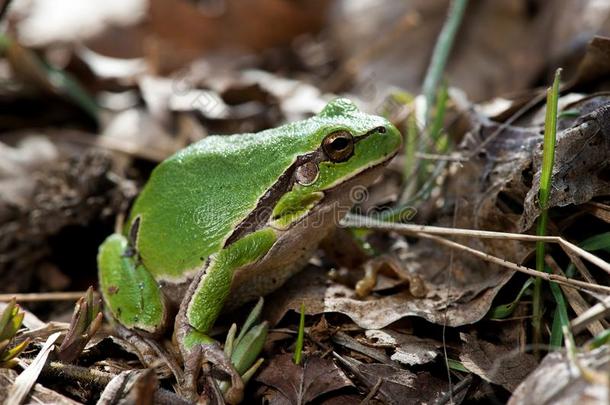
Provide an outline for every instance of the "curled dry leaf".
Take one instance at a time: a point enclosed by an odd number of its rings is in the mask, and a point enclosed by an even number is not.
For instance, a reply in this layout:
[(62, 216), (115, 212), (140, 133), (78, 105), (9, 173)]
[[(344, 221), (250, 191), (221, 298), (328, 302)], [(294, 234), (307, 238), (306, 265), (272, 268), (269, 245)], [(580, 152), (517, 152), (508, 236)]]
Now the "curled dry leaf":
[[(606, 346), (587, 352), (576, 354), (576, 364), (569, 360), (565, 352), (557, 352), (549, 353), (540, 364), (518, 387), (513, 394), (508, 403), (509, 405), (582, 404), (598, 404), (607, 403), (610, 396), (607, 374), (608, 367), (610, 363), (610, 347)], [(601, 381), (595, 378), (591, 378), (594, 374), (602, 377)]]
[[(389, 296), (373, 297), (363, 300), (359, 299), (353, 289), (336, 283), (328, 284), (326, 273), (323, 269), (310, 267), (289, 280), (281, 290), (268, 299), (276, 304), (267, 309), (267, 318), (272, 322), (277, 322), (290, 310), (299, 312), (301, 303), (305, 304), (307, 314), (317, 314), (329, 312), (337, 312), (347, 315), (359, 326), (366, 329), (381, 329), (406, 316), (418, 316), (431, 322), (441, 324), (445, 322), (451, 327), (475, 322), (485, 315), (500, 286), (494, 286), (484, 291), (473, 300), (463, 303), (458, 307), (445, 307), (453, 300), (457, 300), (461, 296), (455, 287), (451, 292), (451, 296), (447, 297), (447, 287), (442, 285), (432, 289), (432, 298), (415, 299), (407, 292), (400, 292)], [(504, 271), (504, 277), (511, 278)]]

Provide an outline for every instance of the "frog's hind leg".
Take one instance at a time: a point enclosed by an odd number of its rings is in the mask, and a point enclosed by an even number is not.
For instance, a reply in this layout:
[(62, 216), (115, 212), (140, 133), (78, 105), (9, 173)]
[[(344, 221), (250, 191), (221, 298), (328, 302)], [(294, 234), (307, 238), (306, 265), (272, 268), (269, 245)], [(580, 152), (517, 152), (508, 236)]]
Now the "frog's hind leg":
[(237, 269), (253, 264), (263, 257), (269, 250), (276, 239), (275, 231), (265, 228), (247, 236), (210, 257), (205, 267), (199, 270), (190, 285), (187, 294), (180, 307), (175, 326), (175, 336), (183, 355), (185, 366), (185, 391), (189, 391), (190, 395), (196, 394), (197, 390), (196, 384), (199, 373), (205, 361), (211, 363), (230, 376), (231, 380), (231, 386), (225, 395), (226, 403), (239, 403), (243, 396), (244, 385), (240, 375), (222, 350), (219, 344), (208, 335), (220, 313), (230, 292), (233, 275)]
[[(226, 402), (231, 404), (241, 402), (243, 394), (244, 385), (240, 375), (232, 365), (230, 360), (224, 353), (218, 342), (207, 335), (220, 311), (223, 299), (217, 296), (212, 298), (204, 293), (217, 290), (210, 285), (225, 284), (220, 280), (208, 279), (210, 275), (219, 271), (216, 262), (209, 259), (206, 264), (196, 275), (189, 286), (186, 297), (193, 297), (182, 301), (175, 323), (175, 338), (181, 351), (184, 362), (184, 383), (182, 387), (183, 395), (193, 401), (197, 401), (198, 393), (197, 382), (201, 371), (209, 362), (231, 377), (231, 390), (227, 394)], [(212, 381), (208, 372), (206, 376), (206, 387), (201, 395), (209, 401), (219, 394)], [(192, 308), (192, 302), (195, 298), (201, 302), (209, 304), (203, 309), (211, 320), (207, 321), (194, 313), (198, 310)], [(212, 403), (221, 402), (220, 398), (216, 398)]]

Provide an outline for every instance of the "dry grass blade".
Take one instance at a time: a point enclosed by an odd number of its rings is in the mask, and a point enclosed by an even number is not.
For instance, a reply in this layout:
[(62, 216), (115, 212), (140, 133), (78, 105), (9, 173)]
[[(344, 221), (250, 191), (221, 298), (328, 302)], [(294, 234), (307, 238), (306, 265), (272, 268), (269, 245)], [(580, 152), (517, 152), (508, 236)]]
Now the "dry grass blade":
[(590, 308), (575, 318), (570, 322), (571, 329), (574, 334), (578, 333), (584, 329), (591, 323), (603, 318), (610, 313), (610, 297), (606, 297), (600, 302), (594, 305)]
[[(578, 316), (585, 312), (590, 308), (589, 305), (579, 292), (561, 285), (561, 289), (571, 307)], [(546, 254), (545, 260), (547, 265), (552, 269), (553, 273), (557, 274), (561, 276), (565, 276), (562, 270), (552, 256)], [(603, 332), (604, 328), (600, 321), (592, 321), (587, 326), (587, 328), (592, 335), (595, 336)]]
[(6, 294), (0, 294), (0, 302), (8, 302), (14, 299), (19, 302), (29, 302), (52, 301), (76, 301), (82, 297), (86, 292), (85, 290), (80, 292), (60, 292), (38, 293), (28, 293)]
[(17, 378), (14, 384), (10, 387), (8, 395), (5, 402), (7, 404), (21, 404), (26, 398), (39, 376), (53, 347), (55, 342), (61, 334), (59, 331), (49, 336), (49, 337), (34, 360)]
[(418, 236), (432, 240), (452, 248), (468, 252), (484, 260), (528, 275), (537, 277), (563, 285), (581, 290), (606, 293), (610, 293), (610, 287), (596, 284), (593, 284), (577, 280), (569, 279), (565, 277), (538, 271), (497, 257), (447, 239), (421, 232)]
[(570, 252), (579, 256), (589, 261), (610, 274), (610, 263), (609, 263), (572, 243), (558, 236), (540, 236), (525, 234), (510, 233), (469, 229), (448, 228), (442, 227), (421, 225), (405, 224), (399, 224), (380, 221), (367, 217), (349, 214), (342, 222), (342, 226), (351, 227), (393, 231), (398, 233), (417, 236), (422, 233), (433, 235), (460, 236), (468, 236), (486, 239), (496, 239), (517, 240), (527, 242), (534, 242), (541, 241), (559, 244), (566, 252)]

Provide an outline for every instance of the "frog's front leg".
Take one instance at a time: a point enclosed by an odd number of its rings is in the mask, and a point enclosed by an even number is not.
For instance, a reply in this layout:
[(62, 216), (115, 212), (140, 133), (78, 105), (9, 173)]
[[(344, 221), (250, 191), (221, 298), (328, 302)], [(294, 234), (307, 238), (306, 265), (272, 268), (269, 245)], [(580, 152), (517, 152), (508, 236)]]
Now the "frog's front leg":
[(106, 239), (100, 247), (97, 259), (98, 263), (100, 288), (105, 304), (106, 313), (112, 321), (118, 323), (115, 327), (118, 333), (125, 339), (135, 346), (144, 364), (150, 366), (158, 362), (160, 357), (164, 359), (178, 380), (182, 377), (182, 373), (176, 361), (158, 345), (154, 338), (160, 336), (168, 325), (168, 312), (163, 295), (156, 281), (150, 273), (141, 263), (135, 250), (129, 243), (128, 239), (120, 234), (113, 234)]
[(195, 397), (197, 391), (196, 384), (199, 373), (205, 361), (211, 363), (230, 376), (232, 385), (225, 395), (227, 403), (237, 403), (242, 400), (244, 385), (239, 374), (221, 348), (219, 344), (207, 335), (218, 317), (230, 292), (233, 275), (237, 269), (256, 263), (268, 252), (276, 239), (276, 234), (272, 229), (266, 228), (255, 232), (237, 241), (210, 257), (206, 267), (198, 271), (190, 285), (188, 292), (180, 307), (175, 326), (175, 336), (183, 356), (185, 365), (185, 390), (190, 391), (189, 395)]
[(153, 336), (161, 334), (167, 325), (168, 315), (164, 297), (156, 281), (150, 273), (140, 262), (134, 249), (130, 247), (126, 237), (119, 234), (113, 234), (106, 239), (100, 247), (98, 255), (99, 282), (106, 308), (121, 325), (131, 330), (138, 330)]

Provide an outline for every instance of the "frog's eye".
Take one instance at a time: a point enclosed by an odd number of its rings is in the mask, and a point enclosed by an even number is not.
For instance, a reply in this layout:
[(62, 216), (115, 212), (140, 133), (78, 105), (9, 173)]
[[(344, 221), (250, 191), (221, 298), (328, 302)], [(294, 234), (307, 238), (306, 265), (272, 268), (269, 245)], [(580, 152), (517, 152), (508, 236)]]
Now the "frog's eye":
[(331, 133), (324, 138), (322, 145), (324, 151), (331, 161), (336, 162), (341, 162), (347, 160), (352, 156), (354, 149), (354, 141), (352, 135), (348, 132), (344, 130), (340, 130)]

